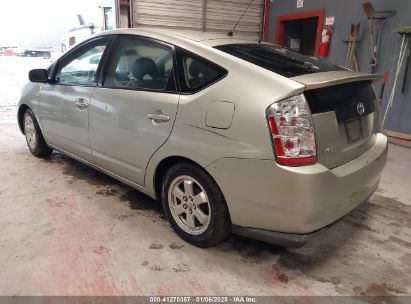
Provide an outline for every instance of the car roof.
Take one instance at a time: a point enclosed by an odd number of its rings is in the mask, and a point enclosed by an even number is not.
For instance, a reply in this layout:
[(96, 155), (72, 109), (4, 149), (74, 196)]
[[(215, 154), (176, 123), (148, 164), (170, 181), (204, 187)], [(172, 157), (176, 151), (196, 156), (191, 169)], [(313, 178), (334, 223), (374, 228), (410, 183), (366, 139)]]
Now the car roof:
[(153, 28), (141, 27), (139, 28), (131, 28), (119, 29), (101, 32), (97, 35), (122, 34), (130, 34), (148, 36), (150, 37), (162, 39), (166, 41), (182, 40), (191, 40), (191, 41), (210, 46), (222, 45), (226, 44), (235, 43), (254, 43), (258, 41), (252, 38), (242, 37), (235, 34), (231, 37), (227, 34), (218, 33), (212, 32), (205, 32), (193, 30), (179, 30), (175, 29)]

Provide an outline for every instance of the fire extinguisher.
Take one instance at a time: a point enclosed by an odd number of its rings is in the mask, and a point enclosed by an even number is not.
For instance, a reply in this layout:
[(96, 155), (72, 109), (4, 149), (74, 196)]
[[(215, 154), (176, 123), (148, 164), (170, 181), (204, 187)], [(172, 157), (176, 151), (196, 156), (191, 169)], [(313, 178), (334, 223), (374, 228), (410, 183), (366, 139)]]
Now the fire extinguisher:
[(321, 37), (320, 52), (320, 57), (327, 57), (329, 54), (329, 49), (331, 34), (332, 32), (330, 27), (328, 25), (327, 27), (323, 29)]

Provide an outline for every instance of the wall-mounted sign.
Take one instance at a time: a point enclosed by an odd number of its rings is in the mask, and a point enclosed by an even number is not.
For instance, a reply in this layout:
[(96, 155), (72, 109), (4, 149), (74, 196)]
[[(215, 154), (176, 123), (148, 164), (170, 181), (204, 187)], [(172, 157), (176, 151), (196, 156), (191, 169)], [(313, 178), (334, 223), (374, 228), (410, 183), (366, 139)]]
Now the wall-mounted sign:
[(304, 3), (304, 0), (297, 0), (297, 8), (299, 8), (303, 7)]
[(333, 26), (335, 21), (335, 16), (328, 16), (330, 17), (326, 17), (326, 21), (325, 22), (327, 26)]

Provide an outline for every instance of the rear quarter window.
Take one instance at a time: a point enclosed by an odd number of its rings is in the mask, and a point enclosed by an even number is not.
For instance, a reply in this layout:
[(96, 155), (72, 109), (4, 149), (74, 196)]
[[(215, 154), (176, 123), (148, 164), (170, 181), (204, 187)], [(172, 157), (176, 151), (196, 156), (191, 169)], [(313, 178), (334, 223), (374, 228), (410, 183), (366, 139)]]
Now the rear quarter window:
[(179, 49), (178, 52), (178, 62), (179, 70), (180, 88), (182, 93), (194, 93), (199, 91), (205, 88), (221, 79), (227, 75), (227, 70), (199, 56), (189, 52), (185, 50)]
[(285, 48), (280, 46), (266, 43), (248, 43), (246, 44), (231, 44), (215, 46), (215, 48), (229, 54), (276, 73), (289, 78), (306, 74), (321, 72), (344, 70), (343, 68), (326, 62), (314, 57), (310, 57)]

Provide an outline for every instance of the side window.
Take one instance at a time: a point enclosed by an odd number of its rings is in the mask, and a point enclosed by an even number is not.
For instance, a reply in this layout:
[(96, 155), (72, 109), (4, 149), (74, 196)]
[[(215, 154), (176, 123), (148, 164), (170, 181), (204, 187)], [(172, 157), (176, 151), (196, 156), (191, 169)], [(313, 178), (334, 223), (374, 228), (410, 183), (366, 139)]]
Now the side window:
[(96, 75), (99, 64), (109, 39), (100, 39), (102, 40), (95, 41), (75, 52), (74, 58), (70, 56), (67, 60), (63, 59), (57, 70), (55, 79), (58, 84), (73, 85), (93, 85), (95, 82)]
[(187, 93), (192, 93), (200, 90), (210, 85), (220, 79), (224, 77), (227, 73), (225, 69), (205, 59), (193, 54), (183, 50), (179, 50), (180, 81), (181, 87), (182, 92)]
[(108, 87), (132, 89), (146, 89), (150, 90), (163, 91), (168, 88), (169, 82), (173, 80), (173, 53), (170, 48), (143, 39), (124, 37), (120, 37), (116, 49), (107, 70), (103, 85), (104, 87)]

